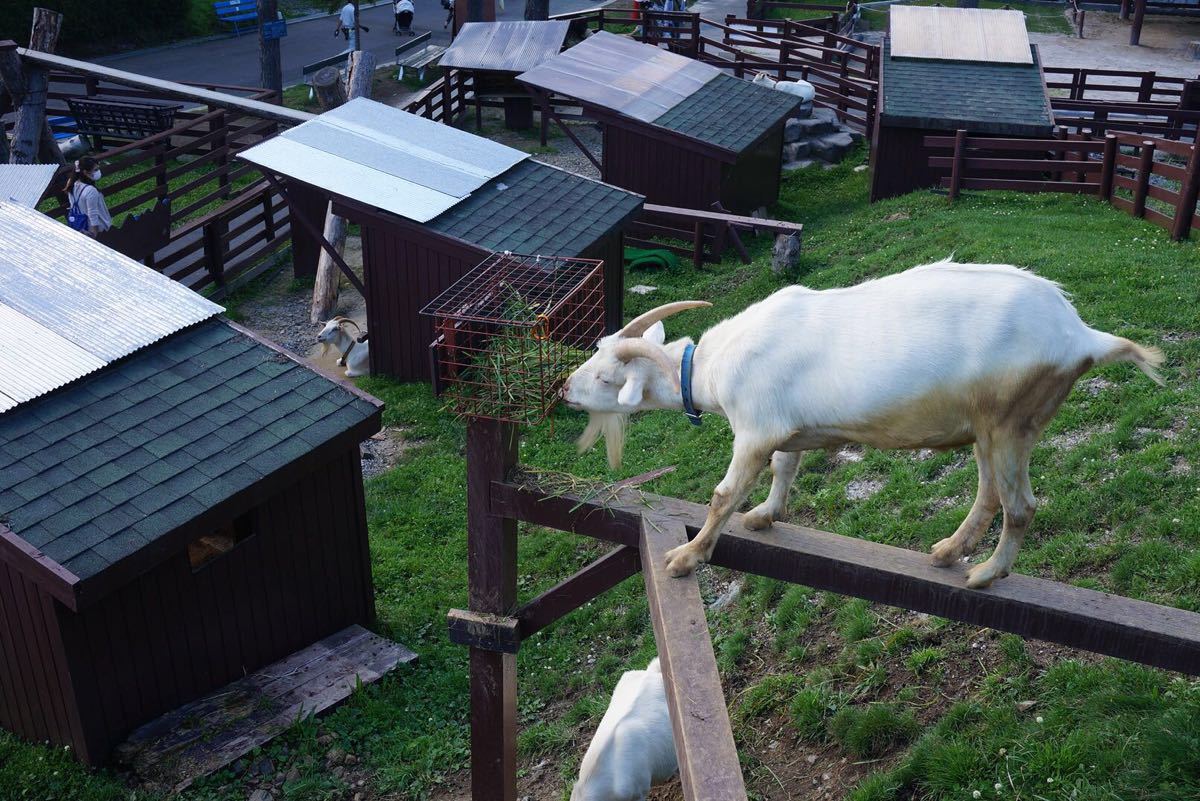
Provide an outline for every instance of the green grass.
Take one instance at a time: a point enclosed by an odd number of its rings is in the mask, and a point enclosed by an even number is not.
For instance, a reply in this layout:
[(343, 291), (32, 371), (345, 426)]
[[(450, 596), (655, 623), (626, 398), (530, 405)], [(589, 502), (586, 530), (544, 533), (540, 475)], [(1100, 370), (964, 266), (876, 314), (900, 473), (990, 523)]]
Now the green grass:
[[(669, 320), (668, 334), (698, 336), (707, 326), (794, 281), (816, 288), (843, 286), (954, 254), (958, 260), (1017, 263), (1065, 284), (1085, 320), (1094, 326), (1165, 348), (1167, 388), (1157, 388), (1126, 364), (1094, 372), (1111, 385), (1072, 393), (1046, 436), (1077, 434), (1073, 448), (1044, 442), (1035, 450), (1031, 474), (1041, 505), (1016, 570), (1190, 609), (1200, 609), (1200, 483), (1189, 467), (1200, 463), (1195, 417), (1200, 405), (1200, 338), (1178, 334), (1200, 331), (1197, 246), (1171, 243), (1163, 231), (1086, 197), (967, 192), (957, 203), (923, 192), (871, 205), (866, 202), (866, 173), (853, 173), (854, 160), (834, 170), (804, 170), (786, 177), (775, 216), (805, 222), (805, 248), (797, 275), (773, 275), (765, 238), (751, 245), (756, 261), (631, 273), (625, 280), (659, 287), (651, 296), (627, 296), (629, 317), (672, 299), (704, 298), (715, 304)], [(968, 627), (747, 576), (740, 597), (710, 621), (743, 756), (751, 766), (769, 754), (763, 720), (780, 715), (804, 741), (828, 742), (833, 761), (878, 755), (849, 798), (861, 801), (991, 798), (1177, 801), (1200, 798), (1200, 686), (1158, 671), (1115, 662), (1081, 663), (1033, 654), (1018, 637), (993, 637)], [(396, 468), (366, 483), (379, 632), (419, 651), (420, 663), (361, 691), (324, 720), (297, 726), (265, 749), (282, 771), (295, 764), (303, 777), (283, 794), (291, 801), (345, 797), (352, 790), (324, 770), (321, 732), (364, 760), (369, 797), (426, 798), (467, 765), (467, 653), (444, 636), (445, 610), (465, 604), (464, 431), (425, 387), (369, 378), (360, 384), (386, 401), (385, 424), (402, 429), (412, 445)], [(524, 645), (519, 656), (522, 758), (550, 763), (566, 788), (621, 669), (645, 666), (655, 651), (641, 579), (634, 577)], [(931, 456), (867, 451), (860, 463), (838, 463), (821, 453), (807, 453), (789, 506), (793, 519), (842, 534), (922, 550), (951, 532), (969, 507), (976, 471), (960, 451)], [(645, 489), (704, 503), (725, 470), (731, 441), (728, 426), (715, 417), (694, 428), (678, 413), (655, 412), (631, 421), (624, 467), (609, 471), (600, 448), (578, 457), (572, 444), (583, 428), (581, 416), (559, 407), (545, 424), (525, 430), (520, 456), (527, 465), (610, 481), (670, 464), (677, 468)], [(59, 751), (0, 735), (0, 798), (128, 799), (131, 793), (113, 773), (83, 771)], [(577, 536), (520, 527), (519, 595), (526, 600), (593, 559), (605, 548)], [(187, 790), (183, 799), (245, 799), (253, 786), (227, 770)], [(847, 500), (846, 484), (867, 474), (884, 482), (883, 490), (864, 501)], [(775, 784), (767, 771), (751, 770), (751, 790), (762, 796)], [(1018, 701), (1036, 701), (1034, 711), (1017, 712)], [(765, 477), (751, 500), (765, 497)], [(725, 571), (704, 569), (704, 581)]]

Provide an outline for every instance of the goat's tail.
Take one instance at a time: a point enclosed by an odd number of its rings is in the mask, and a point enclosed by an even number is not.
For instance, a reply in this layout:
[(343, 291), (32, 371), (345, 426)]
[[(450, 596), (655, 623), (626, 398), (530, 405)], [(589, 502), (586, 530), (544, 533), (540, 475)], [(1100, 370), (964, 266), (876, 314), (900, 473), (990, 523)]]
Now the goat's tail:
[(1097, 364), (1103, 364), (1127, 361), (1132, 362), (1155, 383), (1161, 386), (1165, 385), (1165, 381), (1157, 369), (1165, 360), (1164, 354), (1159, 348), (1151, 346), (1144, 346), (1125, 338), (1119, 337), (1111, 337), (1111, 344), (1106, 353), (1097, 360)]

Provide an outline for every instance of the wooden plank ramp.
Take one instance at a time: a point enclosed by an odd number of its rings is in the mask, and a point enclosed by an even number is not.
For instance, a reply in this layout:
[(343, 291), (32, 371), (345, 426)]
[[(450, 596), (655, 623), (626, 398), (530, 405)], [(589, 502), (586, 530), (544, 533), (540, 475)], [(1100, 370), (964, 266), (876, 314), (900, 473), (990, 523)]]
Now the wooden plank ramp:
[(278, 735), (302, 718), (320, 713), (348, 698), (358, 685), (376, 681), (398, 665), (415, 661), (417, 655), (403, 646), (377, 636), (356, 623), (219, 690), (176, 709), (139, 728), (115, 750), (114, 759), (152, 787), (179, 793), (199, 778), (220, 769)]
[(699, 588), (695, 574), (681, 579), (672, 578), (665, 571), (665, 552), (687, 542), (687, 531), (680, 520), (647, 514), (641, 520), (641, 560), (652, 622), (665, 684), (684, 798), (690, 801), (743, 801), (747, 798)]

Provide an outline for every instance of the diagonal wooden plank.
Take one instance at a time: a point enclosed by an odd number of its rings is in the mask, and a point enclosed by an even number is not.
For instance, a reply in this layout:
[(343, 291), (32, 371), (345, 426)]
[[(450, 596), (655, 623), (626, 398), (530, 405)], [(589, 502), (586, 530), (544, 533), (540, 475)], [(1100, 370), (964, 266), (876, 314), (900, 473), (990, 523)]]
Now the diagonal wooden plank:
[(690, 801), (746, 801), (746, 794), (698, 585), (694, 574), (683, 579), (671, 578), (665, 571), (665, 552), (687, 541), (687, 533), (682, 521), (645, 514), (641, 524), (641, 558), (645, 583), (667, 694), (684, 796)]

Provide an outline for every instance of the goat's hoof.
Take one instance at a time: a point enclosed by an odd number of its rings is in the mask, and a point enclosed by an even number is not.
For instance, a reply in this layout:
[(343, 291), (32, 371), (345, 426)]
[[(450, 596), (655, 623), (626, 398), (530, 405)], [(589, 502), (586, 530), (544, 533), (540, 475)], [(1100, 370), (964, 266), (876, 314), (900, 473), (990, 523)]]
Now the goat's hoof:
[(343, 358), (338, 358), (336, 361), (336, 365), (339, 366), (345, 366), (345, 362)]
[(668, 575), (677, 578), (684, 577), (692, 573), (701, 560), (695, 554), (686, 544), (675, 548), (666, 553), (667, 562), (666, 569)]
[(989, 560), (970, 569), (967, 576), (967, 587), (973, 589), (984, 589), (988, 587), (996, 580), (1007, 576), (1010, 572)]
[(774, 521), (772, 514), (761, 507), (757, 507), (743, 515), (742, 521), (745, 528), (754, 531), (765, 529), (770, 527)]
[(952, 537), (941, 540), (935, 544), (931, 550), (931, 560), (933, 565), (939, 567), (946, 567), (958, 561), (963, 556), (962, 551)]

